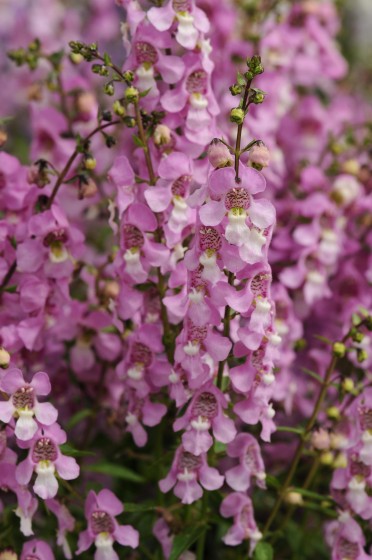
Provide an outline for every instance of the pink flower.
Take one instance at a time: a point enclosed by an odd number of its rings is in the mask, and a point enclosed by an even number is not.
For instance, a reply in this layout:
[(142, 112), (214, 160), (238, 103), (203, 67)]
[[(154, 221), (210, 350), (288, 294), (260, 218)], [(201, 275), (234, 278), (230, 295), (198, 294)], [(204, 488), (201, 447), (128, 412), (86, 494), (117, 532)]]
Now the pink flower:
[(242, 493), (234, 492), (226, 497), (221, 504), (220, 512), (223, 517), (234, 517), (234, 523), (223, 538), (226, 545), (232, 546), (236, 546), (248, 539), (250, 540), (250, 552), (253, 551), (257, 543), (262, 537), (262, 535), (259, 531), (255, 522), (253, 512), (253, 505), (250, 498)]
[(46, 542), (37, 539), (33, 539), (33, 540), (26, 542), (23, 546), (20, 558), (20, 560), (38, 559), (39, 560), (55, 560), (55, 558), (51, 548)]
[(208, 451), (213, 444), (213, 439), (208, 431), (211, 429), (215, 438), (222, 443), (229, 443), (236, 437), (236, 429), (233, 421), (224, 414), (223, 409), (227, 407), (227, 402), (226, 398), (218, 388), (211, 384), (207, 384), (199, 389), (194, 395), (187, 409), (186, 413), (175, 421), (174, 426), (175, 431), (186, 429), (182, 437), (183, 446), (186, 451), (197, 456)]
[(227, 448), (227, 452), (229, 457), (239, 458), (239, 465), (228, 470), (225, 474), (227, 484), (234, 490), (240, 492), (244, 492), (249, 489), (251, 482), (251, 477), (255, 476), (258, 487), (265, 488), (265, 480), (266, 476), (260, 448), (258, 442), (252, 435), (240, 432), (234, 441), (230, 442)]
[(203, 453), (197, 456), (189, 453), (181, 445), (177, 450), (170, 470), (167, 476), (159, 482), (159, 486), (162, 492), (167, 493), (174, 486), (174, 494), (185, 504), (190, 504), (201, 498), (203, 493), (201, 486), (210, 491), (218, 489), (223, 485), (224, 477), (220, 475), (217, 469), (208, 466), (207, 461), (206, 454)]
[(66, 434), (56, 422), (52, 426), (45, 428), (39, 428), (38, 432), (34, 435), (33, 439), (24, 444), (29, 450), (27, 458), (19, 464), (16, 469), (16, 478), (19, 484), (28, 484), (34, 471), (37, 475), (33, 488), (35, 493), (43, 499), (54, 498), (58, 490), (58, 483), (56, 475), (65, 480), (72, 480), (79, 476), (79, 467), (76, 461), (73, 457), (65, 456), (60, 452), (59, 445), (65, 443), (67, 439)]
[[(25, 382), (22, 372), (17, 369), (9, 369), (0, 382), (0, 386), (3, 391), (9, 395), (9, 400), (4, 402), (0, 402), (0, 420), (6, 423), (10, 422), (12, 417), (16, 415), (15, 434), (18, 439), (25, 441), (30, 440), (35, 434), (38, 428), (38, 423), (42, 425), (49, 426), (56, 422), (58, 411), (49, 403), (38, 403), (37, 395), (45, 396), (50, 393), (51, 387), (48, 375), (43, 372), (36, 373), (30, 383)], [(34, 420), (34, 415), (37, 421)]]
[(116, 520), (115, 517), (123, 512), (124, 506), (114, 494), (110, 490), (104, 489), (97, 494), (93, 491), (90, 491), (85, 502), (85, 515), (88, 522), (88, 528), (79, 535), (77, 555), (89, 549), (93, 542), (97, 548), (94, 556), (95, 560), (117, 560), (120, 558), (113, 548), (114, 541), (123, 546), (128, 546), (132, 548), (137, 548), (139, 543), (139, 534), (131, 525), (119, 525)]

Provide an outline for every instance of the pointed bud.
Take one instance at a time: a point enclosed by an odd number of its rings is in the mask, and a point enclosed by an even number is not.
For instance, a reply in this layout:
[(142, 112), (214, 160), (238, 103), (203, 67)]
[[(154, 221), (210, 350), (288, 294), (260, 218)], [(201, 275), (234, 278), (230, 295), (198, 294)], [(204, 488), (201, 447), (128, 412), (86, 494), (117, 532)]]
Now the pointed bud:
[(171, 131), (168, 126), (161, 124), (160, 124), (156, 126), (153, 137), (155, 145), (159, 146), (161, 145), (165, 145), (169, 143), (171, 139)]
[(10, 356), (9, 352), (2, 347), (0, 347), (0, 366), (3, 370), (4, 369), (8, 368), (10, 361), (11, 356)]
[(341, 342), (335, 342), (333, 345), (333, 355), (339, 358), (343, 358), (345, 356), (346, 350), (345, 344), (344, 344)]
[(125, 97), (128, 102), (134, 102), (138, 100), (139, 96), (139, 92), (136, 88), (132, 87), (128, 87), (125, 92)]
[(230, 121), (235, 123), (239, 125), (243, 123), (244, 122), (245, 114), (243, 110), (239, 107), (235, 108), (233, 108), (230, 113)]
[(90, 170), (94, 170), (96, 166), (97, 163), (95, 158), (94, 158), (90, 156), (84, 160), (84, 165), (86, 169)]
[(214, 138), (210, 144), (207, 152), (209, 161), (214, 168), (220, 168), (227, 167), (232, 165), (233, 159), (227, 146), (222, 143), (218, 138)]
[(253, 167), (259, 170), (261, 170), (269, 165), (270, 159), (270, 153), (266, 145), (262, 142), (261, 142), (254, 145), (251, 149), (249, 153), (249, 160), (252, 166)]

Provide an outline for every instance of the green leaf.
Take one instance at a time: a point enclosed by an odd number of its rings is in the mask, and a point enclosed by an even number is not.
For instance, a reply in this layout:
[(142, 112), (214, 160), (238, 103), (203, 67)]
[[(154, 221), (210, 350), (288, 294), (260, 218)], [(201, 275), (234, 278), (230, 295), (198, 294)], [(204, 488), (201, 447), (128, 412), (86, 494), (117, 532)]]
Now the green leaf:
[(323, 502), (328, 501), (333, 499), (329, 496), (322, 494), (317, 493), (312, 491), (296, 487), (292, 489), (292, 490), (297, 493), (302, 495), (302, 496), (316, 500)]
[(240, 86), (244, 86), (246, 85), (246, 81), (243, 74), (239, 72), (237, 72), (237, 82)]
[(124, 511), (128, 513), (131, 512), (139, 512), (154, 511), (156, 506), (152, 505), (139, 504), (133, 503), (129, 503), (125, 502), (124, 507)]
[(83, 468), (87, 471), (92, 472), (96, 472), (118, 478), (126, 480), (133, 482), (140, 483), (144, 482), (144, 478), (135, 472), (127, 468), (117, 464), (103, 462), (90, 465), (87, 465)]
[(169, 560), (178, 560), (181, 554), (190, 548), (191, 545), (198, 540), (201, 535), (206, 531), (207, 528), (204, 524), (203, 526), (199, 526), (191, 530), (182, 533), (174, 537), (171, 553)]
[(18, 285), (14, 284), (15, 285), (11, 285), (4, 288), (3, 291), (6, 292), (11, 293), (15, 293), (17, 291)]
[(138, 136), (134, 135), (133, 134), (133, 138), (132, 136), (134, 142), (136, 146), (143, 148), (145, 147), (144, 143), (142, 141)]
[(299, 428), (292, 427), (286, 426), (278, 426), (277, 429), (277, 431), (287, 432), (294, 433), (301, 435), (304, 433), (303, 429)]
[(259, 542), (256, 547), (254, 551), (254, 557), (253, 555), (254, 560), (273, 560), (274, 556), (274, 551), (272, 547), (269, 543), (263, 542)]
[(303, 367), (300, 369), (306, 374), (318, 381), (318, 382), (322, 384), (324, 381), (320, 375), (307, 368)]
[(147, 89), (143, 91), (142, 90), (139, 94), (139, 97), (142, 98), (148, 95), (148, 94), (152, 88), (151, 87)]
[(111, 66), (112, 64), (111, 58), (108, 53), (105, 52), (103, 56), (104, 62), (106, 66)]
[(321, 335), (313, 335), (316, 339), (321, 341), (328, 345), (333, 345), (333, 342), (329, 339)]
[(81, 410), (80, 410), (71, 417), (66, 426), (68, 430), (73, 428), (74, 427), (87, 417), (92, 416), (93, 412), (89, 409), (83, 409)]
[(267, 485), (274, 488), (278, 488), (277, 489), (281, 487), (281, 485), (279, 481), (275, 476), (267, 474), (266, 479), (265, 478)]
[(67, 443), (60, 445), (60, 451), (65, 455), (75, 457), (94, 456), (95, 454), (96, 453), (81, 450), (77, 450)]

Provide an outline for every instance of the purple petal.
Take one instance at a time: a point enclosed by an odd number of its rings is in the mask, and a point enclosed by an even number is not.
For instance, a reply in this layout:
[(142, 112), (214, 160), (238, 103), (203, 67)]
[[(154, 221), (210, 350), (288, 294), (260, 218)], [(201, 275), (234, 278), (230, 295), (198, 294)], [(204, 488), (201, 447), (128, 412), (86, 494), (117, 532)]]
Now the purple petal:
[(153, 212), (162, 212), (167, 209), (170, 203), (171, 199), (171, 191), (169, 187), (149, 187), (144, 194), (146, 201)]
[(276, 215), (275, 208), (270, 201), (263, 199), (258, 200), (253, 200), (250, 207), (248, 211), (249, 216), (254, 225), (261, 229), (264, 229), (274, 224)]
[(171, 1), (166, 6), (162, 7), (154, 7), (150, 9), (147, 13), (147, 17), (151, 24), (159, 31), (164, 31), (168, 30), (171, 26), (173, 22), (175, 15)]
[(214, 419), (213, 424), (213, 434), (217, 440), (223, 443), (228, 443), (232, 441), (235, 437), (237, 432), (233, 420), (229, 418), (222, 413)]
[(191, 504), (201, 498), (203, 494), (203, 491), (199, 484), (194, 480), (186, 482), (179, 481), (176, 485), (174, 489), (174, 494), (179, 498), (180, 498), (183, 504)]
[(224, 217), (226, 212), (225, 206), (223, 201), (216, 201), (210, 200), (200, 208), (199, 213), (200, 219), (203, 225), (210, 226), (215, 226), (220, 224)]
[(55, 460), (55, 465), (59, 476), (65, 480), (72, 480), (78, 477), (80, 472), (80, 468), (76, 461), (73, 457), (63, 456), (65, 455), (60, 455), (56, 461)]
[(159, 52), (159, 57), (156, 66), (160, 73), (162, 77), (164, 82), (170, 84), (174, 84), (178, 82), (182, 77), (185, 71), (185, 65), (183, 61), (180, 57), (176, 56), (168, 55), (161, 55)]
[(182, 443), (185, 450), (193, 454), (198, 456), (207, 451), (212, 447), (213, 443), (213, 439), (209, 432), (205, 431), (189, 430), (183, 434), (182, 439)]
[(158, 224), (157, 220), (155, 216), (151, 210), (144, 204), (140, 203), (134, 203), (129, 207), (128, 212), (128, 222), (133, 224), (143, 231), (153, 231), (157, 228)]
[(191, 173), (191, 168), (190, 161), (189, 157), (185, 154), (181, 152), (173, 152), (163, 159), (160, 162), (158, 169), (159, 176), (165, 179), (172, 180), (177, 180), (180, 176)]
[(97, 503), (100, 508), (108, 513), (113, 516), (116, 516), (122, 513), (124, 509), (122, 502), (116, 497), (114, 493), (107, 489), (103, 489), (98, 493), (97, 498)]
[(124, 546), (128, 546), (132, 548), (137, 548), (139, 544), (139, 535), (138, 531), (133, 528), (132, 526), (128, 525), (119, 525), (116, 529), (114, 533), (114, 537), (118, 543)]
[(13, 368), (7, 371), (4, 376), (0, 382), (0, 386), (3, 391), (10, 395), (16, 392), (20, 388), (26, 385), (22, 372), (19, 369)]
[(16, 470), (16, 479), (19, 484), (23, 485), (27, 485), (29, 482), (32, 476), (33, 472), (33, 465), (28, 457), (26, 459), (17, 465)]
[(238, 492), (246, 492), (250, 485), (250, 474), (246, 467), (242, 465), (237, 466), (228, 470), (225, 474), (227, 484), (234, 490)]
[(80, 533), (79, 536), (78, 545), (78, 549), (76, 550), (76, 554), (78, 555), (87, 550), (92, 545), (94, 541), (94, 537), (93, 536), (87, 528), (86, 530)]
[(35, 416), (40, 423), (44, 425), (49, 426), (55, 423), (57, 419), (58, 415), (58, 410), (50, 403), (37, 403), (34, 407)]
[(39, 395), (45, 396), (49, 394), (51, 390), (51, 386), (48, 374), (44, 372), (37, 372), (33, 377), (33, 378), (30, 384), (35, 390), (36, 394)]
[(215, 490), (221, 488), (224, 482), (224, 476), (220, 475), (219, 471), (216, 469), (206, 465), (199, 469), (199, 478), (202, 485), (205, 489), (210, 491)]
[(1, 401), (0, 404), (0, 421), (7, 423), (10, 421), (15, 410), (15, 408), (13, 404), (11, 399), (7, 400), (9, 401)]

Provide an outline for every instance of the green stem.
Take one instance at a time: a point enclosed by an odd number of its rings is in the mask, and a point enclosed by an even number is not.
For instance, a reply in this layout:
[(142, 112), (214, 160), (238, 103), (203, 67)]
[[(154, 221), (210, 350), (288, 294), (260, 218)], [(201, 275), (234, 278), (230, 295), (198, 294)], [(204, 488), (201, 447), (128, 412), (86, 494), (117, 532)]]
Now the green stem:
[[(241, 141), (242, 131), (244, 122), (238, 125), (236, 142), (235, 149), (235, 161), (234, 165), (235, 171), (235, 180), (238, 181), (239, 179), (239, 164), (241, 152)], [(249, 104), (249, 100), (248, 100), (250, 88), (252, 81), (253, 80), (249, 80), (246, 85), (243, 98), (242, 107), (243, 111), (246, 112)]]
[[(200, 536), (197, 542), (196, 553), (196, 560), (205, 560), (205, 548), (206, 534), (207, 530), (205, 529)], [(208, 505), (208, 492), (203, 493), (202, 501), (201, 516), (201, 520), (204, 521), (207, 515)]]
[[(230, 334), (230, 324), (231, 316), (230, 314), (231, 308), (227, 305), (224, 312), (223, 327), (223, 335), (229, 338)], [(217, 382), (216, 384), (219, 389), (222, 389), (223, 374), (224, 368), (228, 358), (227, 358), (219, 363), (217, 377)], [(229, 272), (228, 277), (228, 281), (231, 286), (234, 281), (234, 274), (231, 272)]]
[[(317, 419), (318, 415), (327, 393), (328, 389), (332, 382), (331, 380), (333, 373), (338, 361), (338, 357), (333, 354), (325, 374), (325, 376), (322, 384), (310, 418), (307, 423), (297, 447), (288, 472), (276, 501), (269, 517), (264, 527), (263, 532), (264, 534), (268, 532), (284, 500), (287, 491), (295, 474), (307, 441)], [(343, 338), (341, 343), (345, 343), (351, 335), (351, 330), (349, 330)], [(311, 478), (315, 475), (311, 474)]]
[[(50, 209), (58, 192), (66, 177), (69, 172), (72, 165), (75, 160), (81, 153), (77, 147), (70, 157), (62, 171), (57, 179), (53, 189), (47, 205), (47, 209)], [(96, 133), (101, 131), (111, 126), (118, 124), (121, 121), (112, 121), (99, 126), (94, 129), (86, 138), (82, 140), (82, 145), (86, 144)]]

